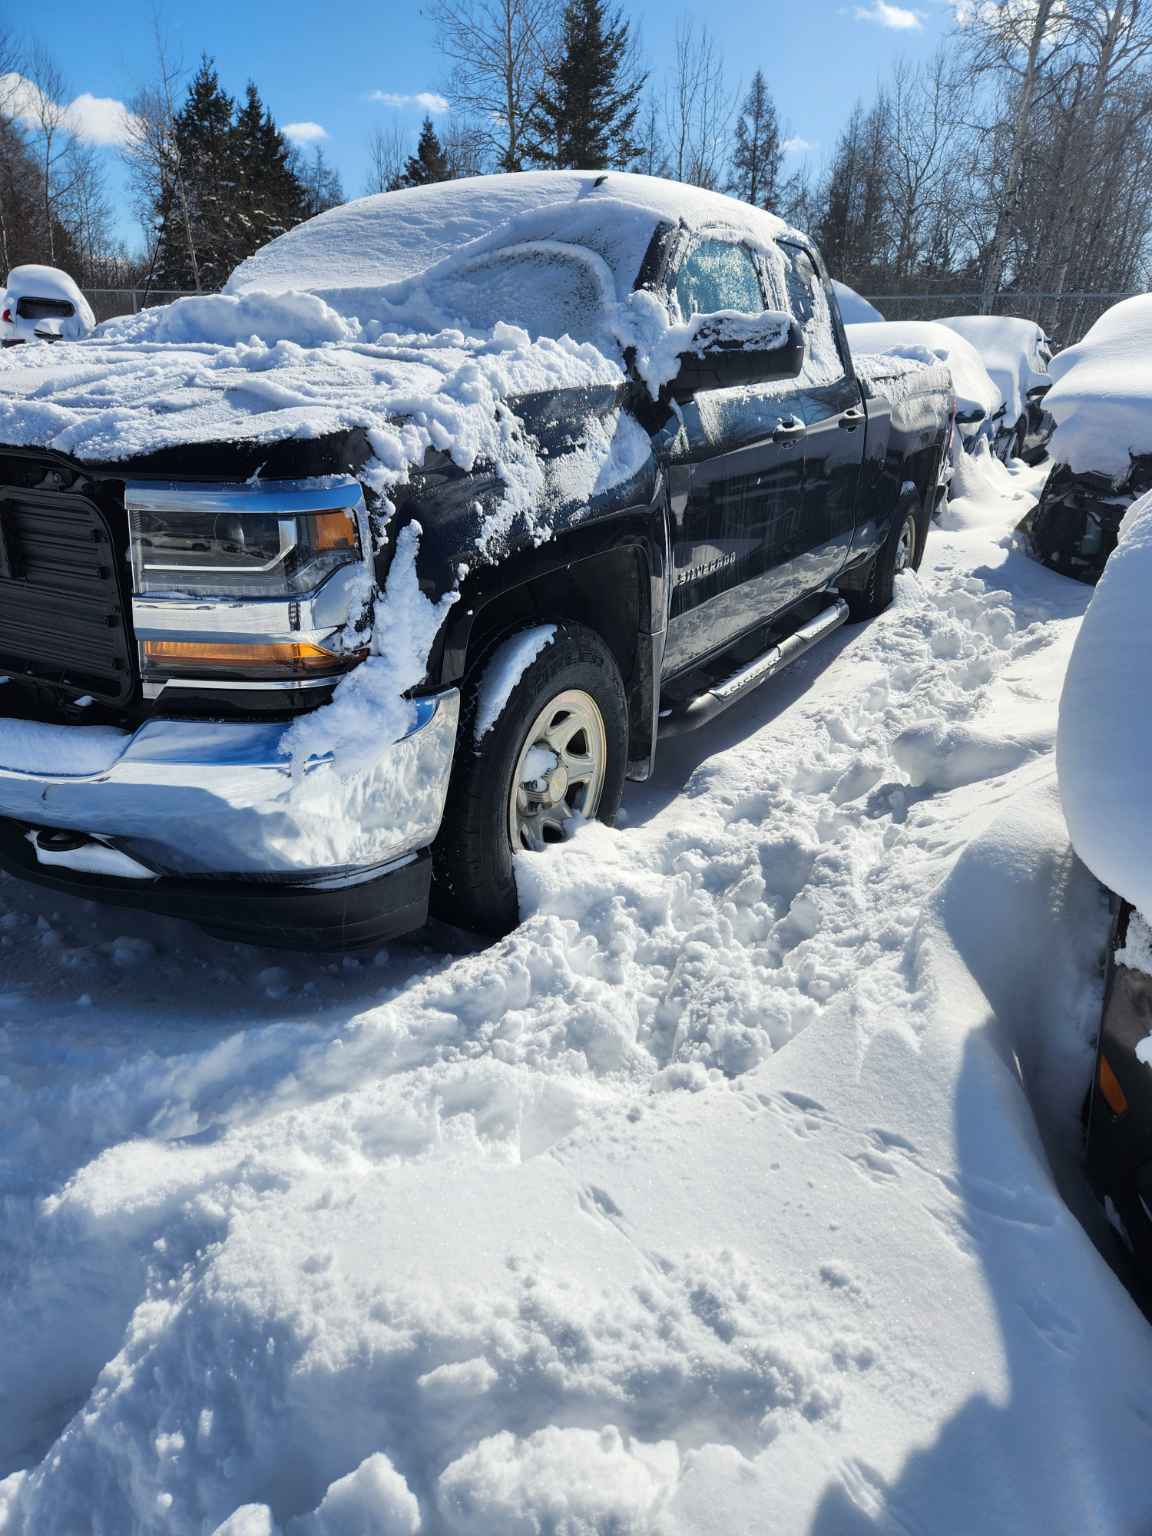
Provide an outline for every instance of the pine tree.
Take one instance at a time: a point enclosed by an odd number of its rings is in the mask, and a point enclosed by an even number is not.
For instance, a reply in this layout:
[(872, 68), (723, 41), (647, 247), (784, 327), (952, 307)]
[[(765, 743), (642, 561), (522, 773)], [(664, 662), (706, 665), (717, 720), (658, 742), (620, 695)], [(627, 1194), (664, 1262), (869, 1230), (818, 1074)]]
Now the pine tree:
[(264, 106), (254, 83), (249, 82), (244, 103), (237, 116), (233, 132), (240, 195), (235, 213), (236, 246), (233, 257), (238, 262), (308, 216), (305, 190), (294, 170), (291, 148)]
[(419, 186), (451, 179), (452, 174), (447, 155), (437, 135), (431, 118), (425, 116), (418, 142), (416, 154), (408, 157), (404, 171), (390, 184), (389, 190)]
[(643, 152), (633, 137), (647, 74), (639, 74), (630, 67), (631, 46), (628, 25), (619, 12), (608, 13), (602, 0), (568, 0), (563, 15), (560, 55), (548, 68), (527, 125), (526, 156), (540, 164), (557, 167), (591, 169), (628, 166)]
[(737, 120), (728, 192), (760, 208), (775, 209), (779, 196), (779, 173), (783, 156), (777, 114), (762, 71), (757, 69)]
[[(211, 59), (205, 56), (189, 88), (188, 99), (173, 123), (174, 152), (181, 166), (185, 196), (177, 199), (170, 186), (163, 192), (158, 209), (159, 233), (156, 286), (165, 289), (189, 289), (198, 286), (209, 291), (221, 287), (235, 264), (232, 253), (244, 243), (238, 217), (241, 193), (233, 123), (235, 103), (222, 89)], [(196, 249), (196, 267), (193, 271), (188, 247)]]

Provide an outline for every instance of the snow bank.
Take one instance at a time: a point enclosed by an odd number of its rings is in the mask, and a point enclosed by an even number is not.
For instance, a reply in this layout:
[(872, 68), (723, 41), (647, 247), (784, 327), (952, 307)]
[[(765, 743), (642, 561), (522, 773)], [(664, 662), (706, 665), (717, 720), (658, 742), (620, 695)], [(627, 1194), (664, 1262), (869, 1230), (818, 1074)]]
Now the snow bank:
[(1003, 404), (1000, 392), (972, 344), (940, 322), (905, 321), (846, 325), (846, 331), (854, 360), (858, 354), (881, 354), (938, 366), (943, 363), (951, 373), (960, 412), (979, 410), (987, 417), (993, 416)]
[(1093, 878), (1071, 858), (1051, 776), (1055, 698), (1086, 593), (1010, 548), (1015, 502), (995, 521), (931, 537), (922, 578), (902, 577), (897, 605), (809, 658), (705, 732), (670, 744), (649, 784), (629, 786), (621, 831), (588, 825), (560, 855), (522, 861), (522, 927), (484, 952), (430, 953), (415, 944), (339, 961), (245, 951), (144, 914), (132, 919), (0, 879), (0, 1072), (21, 1096), (0, 1143), (1, 1328), (0, 1527), (10, 1536), (99, 1528), (155, 1536), (315, 1536), (316, 1531), (672, 1536), (771, 1531), (831, 1536), (899, 1528), (950, 1536), (1144, 1530), (1152, 1519), (1147, 1463), (1152, 1337), (1057, 1190), (1044, 1145), (1073, 1154), (1100, 999), (1096, 960), (1108, 923)]
[(845, 324), (880, 322), (884, 321), (884, 317), (877, 308), (846, 284), (833, 278), (832, 285), (836, 294), (842, 318)]
[(1152, 498), (1149, 494), (1130, 508), (1121, 525), (1119, 541), (1094, 592), (1070, 663), (1060, 706), (1058, 757), (1061, 793), (1072, 841), (1080, 857), (1107, 887), (1120, 893), (1142, 913), (1152, 915), (1152, 714), (1147, 703), (1152, 687), (1152, 625), (1149, 621), (1149, 592), (1152, 588)]
[(1077, 471), (1093, 471), (1121, 478), (1130, 468), (1130, 455), (1152, 453), (1152, 293), (1126, 299), (1104, 312), (1080, 342), (1055, 355), (1049, 369), (1055, 382), (1044, 403), (1057, 422), (1049, 450), (1053, 460)]
[(956, 332), (975, 348), (1005, 403), (1007, 424), (1013, 425), (1028, 411), (1028, 390), (1050, 382), (1048, 370), (1042, 364), (1039, 349), (1046, 346), (1045, 332), (1035, 323), (1022, 318), (980, 315), (944, 318), (939, 323)]

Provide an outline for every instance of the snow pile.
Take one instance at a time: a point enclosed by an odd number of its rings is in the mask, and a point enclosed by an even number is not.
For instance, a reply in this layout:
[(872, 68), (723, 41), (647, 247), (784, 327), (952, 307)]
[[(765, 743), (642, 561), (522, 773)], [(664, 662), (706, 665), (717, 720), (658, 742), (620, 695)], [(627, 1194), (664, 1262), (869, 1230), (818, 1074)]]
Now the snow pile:
[(1005, 404), (1007, 424), (1013, 425), (1028, 412), (1028, 390), (1050, 382), (1048, 371), (1041, 361), (1040, 349), (1047, 346), (1045, 332), (1033, 321), (1012, 317), (980, 315), (944, 318), (940, 323), (960, 335), (976, 349)]
[(980, 410), (986, 418), (995, 415), (1003, 403), (999, 389), (990, 377), (977, 351), (970, 343), (942, 323), (914, 321), (846, 325), (846, 332), (854, 359), (860, 354), (881, 354), (948, 368), (951, 374), (960, 413)]
[(1147, 1528), (1152, 1338), (1056, 1188), (1045, 1145), (1070, 1188), (1108, 918), (1092, 877), (1070, 857), (1054, 787), (1055, 700), (1087, 590), (1033, 564), (1009, 544), (1017, 503), (969, 528), (931, 536), (924, 578), (902, 577), (897, 604), (874, 624), (846, 631), (704, 732), (669, 743), (653, 782), (628, 788), (620, 831), (589, 825), (563, 853), (522, 860), (523, 926), (485, 952), (444, 955), (409, 946), (344, 960), (249, 952), (146, 915), (134, 919), (0, 880), (0, 1071), (21, 1104), (0, 1139), (5, 1286), (0, 1290), (0, 1527), (9, 1536), (91, 1529), (190, 1536), (315, 1536), (355, 1530), (425, 1536), (700, 1536), (713, 1531), (1034, 1533)]
[(1152, 914), (1152, 716), (1147, 703), (1152, 687), (1152, 626), (1148, 614), (1148, 596), (1152, 580), (1152, 498), (1149, 494), (1129, 509), (1120, 527), (1119, 542), (1096, 586), (1069, 667), (1060, 706), (1058, 759), (1061, 793), (1072, 841), (1082, 859), (1106, 886), (1122, 895), (1144, 914)]
[(1093, 471), (1118, 478), (1128, 474), (1131, 455), (1152, 454), (1152, 293), (1126, 299), (1107, 310), (1079, 342), (1054, 356), (1049, 371), (1055, 382), (1044, 402), (1057, 422), (1049, 450), (1053, 460), (1078, 472)]
[(846, 284), (833, 278), (832, 286), (836, 294), (841, 315), (845, 324), (880, 322), (884, 321), (884, 317), (876, 307)]

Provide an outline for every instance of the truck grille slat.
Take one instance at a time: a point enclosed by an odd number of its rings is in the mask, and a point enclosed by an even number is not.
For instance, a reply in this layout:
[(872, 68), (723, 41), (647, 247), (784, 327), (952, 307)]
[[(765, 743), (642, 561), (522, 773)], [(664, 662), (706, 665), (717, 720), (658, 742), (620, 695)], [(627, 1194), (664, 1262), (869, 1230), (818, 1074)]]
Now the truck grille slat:
[(64, 490), (0, 484), (0, 675), (25, 676), (71, 691), (80, 690), (104, 702), (125, 703), (135, 689), (136, 672), (118, 551), (104, 511), (77, 487)]

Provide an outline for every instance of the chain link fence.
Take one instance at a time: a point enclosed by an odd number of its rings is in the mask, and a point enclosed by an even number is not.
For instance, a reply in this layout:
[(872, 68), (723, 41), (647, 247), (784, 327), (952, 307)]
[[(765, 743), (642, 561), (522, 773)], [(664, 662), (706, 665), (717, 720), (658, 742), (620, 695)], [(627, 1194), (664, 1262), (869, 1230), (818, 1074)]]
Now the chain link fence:
[(173, 291), (153, 289), (82, 289), (84, 296), (92, 307), (97, 322), (123, 315), (136, 313), (147, 307), (166, 304), (178, 298), (192, 295), (185, 291)]

